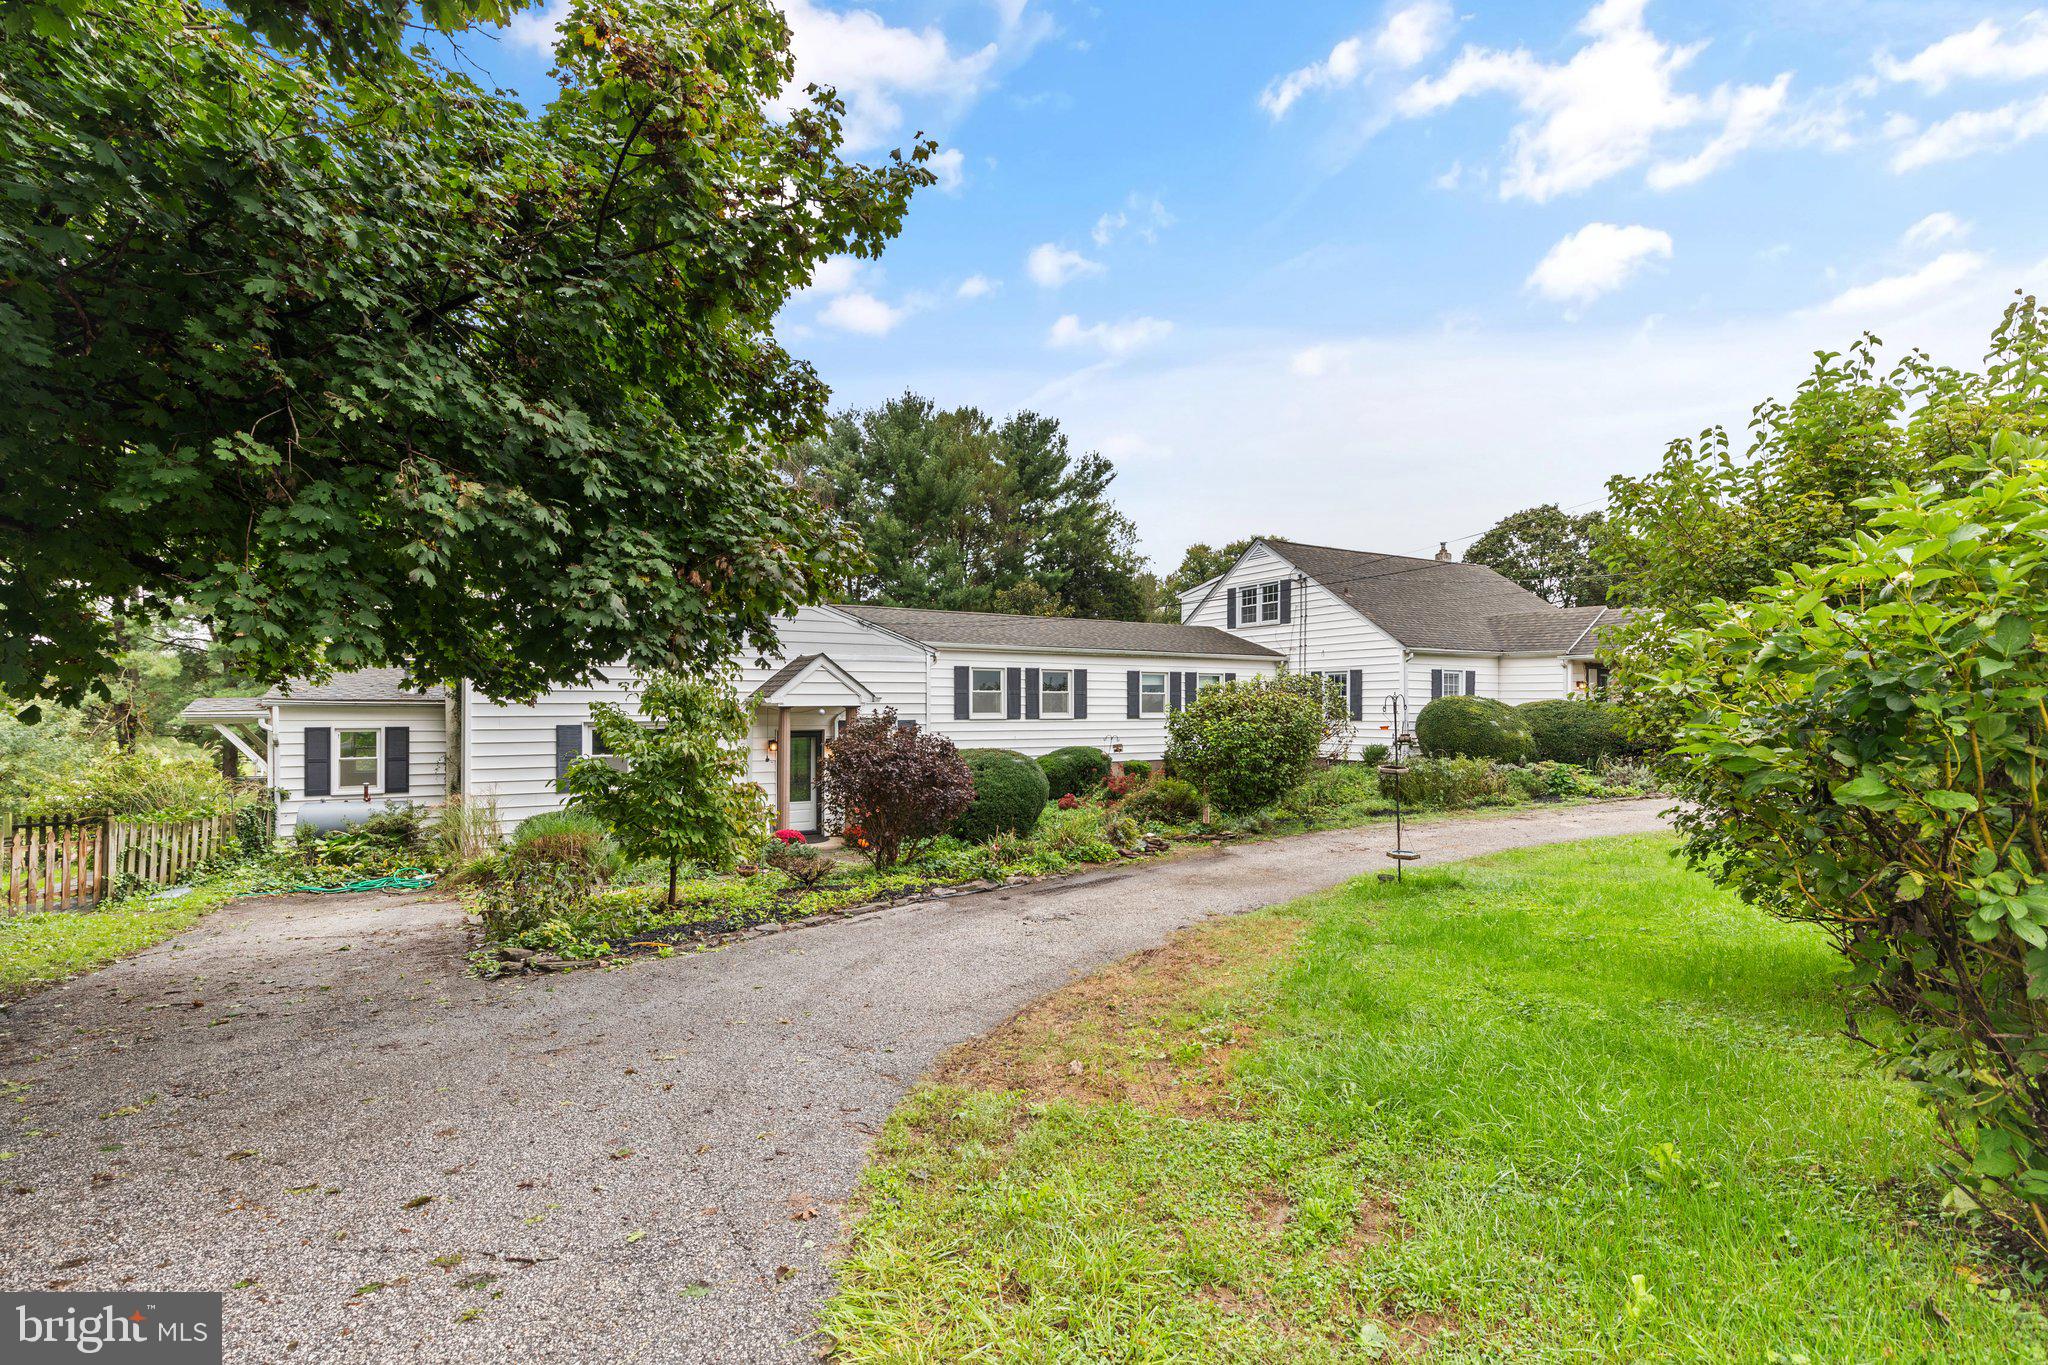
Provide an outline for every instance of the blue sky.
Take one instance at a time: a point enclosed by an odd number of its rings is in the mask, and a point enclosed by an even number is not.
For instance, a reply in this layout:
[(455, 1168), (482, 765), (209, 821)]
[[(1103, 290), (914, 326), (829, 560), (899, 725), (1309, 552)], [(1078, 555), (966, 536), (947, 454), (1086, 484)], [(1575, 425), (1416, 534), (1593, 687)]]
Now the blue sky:
[[(1978, 4), (1779, 0), (1741, 2), (1165, 4), (1015, 0), (788, 0), (802, 79), (836, 84), (849, 101), (856, 154), (874, 156), (924, 130), (940, 139), (946, 182), (921, 196), (900, 239), (878, 263), (833, 262), (782, 315), (786, 344), (815, 363), (844, 406), (916, 389), (944, 403), (1047, 412), (1119, 466), (1116, 494), (1157, 564), (1170, 569), (1187, 543), (1260, 533), (1404, 554), (1460, 545), (1505, 513), (1539, 502), (1594, 504), (1608, 475), (1650, 468), (1669, 439), (1717, 421), (1739, 428), (1758, 399), (1792, 390), (1818, 347), (1838, 348), (1866, 329), (1957, 362), (1974, 361), (2011, 290), (2048, 286), (2048, 8)], [(464, 48), (496, 80), (540, 101), (557, 1)]]

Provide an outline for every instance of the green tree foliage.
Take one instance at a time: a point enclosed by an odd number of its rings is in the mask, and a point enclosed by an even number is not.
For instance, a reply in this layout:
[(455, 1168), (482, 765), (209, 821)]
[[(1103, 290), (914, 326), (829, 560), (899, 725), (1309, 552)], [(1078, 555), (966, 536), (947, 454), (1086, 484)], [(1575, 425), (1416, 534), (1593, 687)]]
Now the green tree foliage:
[(1589, 698), (1554, 698), (1521, 704), (1513, 710), (1532, 735), (1534, 755), (1539, 759), (1591, 767), (1603, 759), (1625, 752), (1631, 747), (1622, 727), (1619, 709), (1611, 704)]
[(2048, 432), (2048, 406), (2041, 401), (2040, 376), (2048, 362), (2048, 319), (2030, 295), (2011, 304), (1994, 334), (1982, 372), (1939, 367), (1917, 352), (1882, 370), (1877, 339), (1867, 334), (1843, 353), (1825, 352), (1790, 402), (1766, 401), (1753, 411), (1747, 456), (1735, 458), (1728, 433), (1718, 427), (1672, 442), (1655, 472), (1608, 481), (1609, 509), (1596, 544), (1613, 577), (1609, 599), (1620, 605), (1656, 607), (1685, 618), (1707, 599), (1737, 597), (1794, 565), (1816, 562), (1835, 541), (1858, 530), (1869, 514), (1862, 500), (1902, 480), (1914, 484), (1945, 477), (1942, 465), (2000, 430)]
[(972, 801), (953, 824), (952, 834), (965, 842), (979, 843), (1004, 833), (1023, 835), (1033, 830), (1048, 801), (1049, 785), (1044, 771), (1029, 758), (1010, 750), (972, 749), (960, 752), (970, 772), (974, 792)]
[[(624, 658), (643, 668), (704, 667), (769, 641), (774, 618), (842, 581), (857, 562), (852, 540), (776, 473), (776, 452), (823, 428), (826, 388), (773, 340), (774, 314), (828, 255), (879, 253), (929, 172), (927, 142), (875, 169), (841, 160), (841, 105), (828, 91), (779, 113), (792, 69), (787, 25), (767, 0), (576, 0), (556, 54), (561, 92), (537, 117), (399, 41), (412, 9), (380, 0), (24, 0), (0, 10), (0, 378), (11, 418), (0, 430), (0, 691), (75, 701), (106, 673), (127, 624), (190, 606), (252, 681), (386, 663), (431, 680), (467, 676), (492, 697), (526, 696)], [(503, 14), (504, 0), (427, 0), (423, 16), (444, 26)]]
[(592, 727), (619, 765), (591, 756), (572, 762), (562, 782), (572, 804), (600, 818), (628, 859), (660, 858), (668, 861), (668, 901), (674, 905), (680, 864), (686, 861), (713, 871), (725, 871), (766, 836), (768, 816), (763, 798), (747, 773), (749, 715), (729, 680), (655, 672), (644, 679), (638, 720), (608, 702), (592, 705)]
[(1243, 537), (1215, 547), (1199, 542), (1188, 546), (1177, 569), (1164, 580), (1164, 590), (1169, 599), (1180, 593), (1220, 575), (1229, 569), (1257, 537)]
[(851, 720), (836, 738), (824, 772), (824, 797), (830, 827), (838, 829), (882, 871), (904, 857), (914, 857), (923, 844), (945, 832), (975, 799), (973, 774), (951, 740), (918, 727), (899, 724), (894, 708), (889, 708)]
[(1422, 749), (1431, 756), (1454, 756), (1491, 759), (1511, 763), (1526, 761), (1534, 752), (1535, 742), (1528, 725), (1515, 709), (1495, 699), (1461, 695), (1435, 698), (1418, 713), (1413, 730)]
[(1594, 544), (1603, 516), (1598, 510), (1572, 516), (1550, 503), (1508, 515), (1472, 543), (1464, 555), (1466, 562), (1487, 565), (1512, 581), (1558, 605), (1568, 607), (1605, 605), (1608, 573), (1594, 556)]
[(824, 437), (797, 451), (791, 462), (799, 478), (861, 533), (874, 568), (845, 586), (863, 600), (899, 606), (1138, 619), (1151, 608), (1131, 522), (1108, 501), (1115, 469), (1098, 453), (1074, 454), (1056, 420), (1026, 411), (997, 422), (973, 407), (942, 410), (929, 399), (908, 393), (879, 407), (836, 415)]
[(1986, 453), (1951, 460), (1921, 483), (1860, 501), (1859, 533), (1738, 602), (1706, 601), (1698, 627), (1666, 633), (1636, 659), (1635, 692), (1661, 706), (1675, 746), (1662, 767), (1683, 805), (1678, 818), (1690, 858), (1769, 913), (1824, 927), (1854, 964), (1854, 1027), (1930, 1099), (1950, 1140), (1952, 1177), (2048, 1257), (2048, 808), (2048, 651), (2048, 442), (1998, 432)]
[(1166, 760), (1174, 774), (1191, 782), (1212, 806), (1230, 815), (1252, 810), (1278, 799), (1298, 785), (1307, 774), (1323, 740), (1325, 717), (1317, 698), (1290, 679), (1257, 678), (1204, 689), (1194, 701), (1169, 718)]

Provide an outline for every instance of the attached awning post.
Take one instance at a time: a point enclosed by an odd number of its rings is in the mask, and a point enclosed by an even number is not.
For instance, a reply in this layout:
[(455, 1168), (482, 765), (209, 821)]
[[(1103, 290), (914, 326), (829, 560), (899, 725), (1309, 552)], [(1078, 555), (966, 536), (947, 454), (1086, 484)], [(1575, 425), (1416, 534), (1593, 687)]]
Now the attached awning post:
[(777, 728), (775, 748), (776, 822), (777, 830), (790, 828), (791, 782), (790, 756), (791, 752), (791, 723), (790, 708), (781, 705), (777, 710)]

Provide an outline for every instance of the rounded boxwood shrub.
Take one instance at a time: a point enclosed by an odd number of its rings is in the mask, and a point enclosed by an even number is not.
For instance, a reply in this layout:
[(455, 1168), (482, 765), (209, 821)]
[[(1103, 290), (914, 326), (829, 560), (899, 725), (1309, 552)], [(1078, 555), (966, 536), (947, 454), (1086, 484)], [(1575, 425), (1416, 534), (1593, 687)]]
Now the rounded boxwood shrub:
[(1152, 774), (1152, 764), (1146, 760), (1136, 759), (1124, 760), (1123, 767), (1125, 775), (1135, 779), (1141, 784)]
[(1109, 774), (1110, 757), (1101, 750), (1092, 746), (1081, 745), (1062, 748), (1042, 756), (1037, 761), (1048, 780), (1050, 795), (1055, 798), (1082, 794), (1097, 785)]
[(1202, 811), (1200, 794), (1191, 782), (1178, 778), (1163, 777), (1133, 794), (1123, 808), (1131, 817), (1152, 819), (1171, 824), (1187, 823), (1196, 820)]
[(1615, 708), (1609, 704), (1589, 699), (1558, 698), (1526, 703), (1514, 709), (1533, 736), (1536, 756), (1540, 759), (1589, 767), (1628, 748), (1628, 742), (1619, 727)]
[(969, 843), (981, 843), (1000, 834), (1024, 835), (1033, 829), (1050, 796), (1045, 772), (1029, 758), (1010, 750), (972, 749), (959, 751), (974, 781), (974, 800), (952, 825), (953, 836)]
[(1525, 761), (1534, 751), (1534, 740), (1527, 725), (1511, 706), (1494, 699), (1466, 696), (1447, 696), (1431, 701), (1416, 717), (1415, 734), (1424, 751), (1432, 756), (1483, 758), (1512, 763)]

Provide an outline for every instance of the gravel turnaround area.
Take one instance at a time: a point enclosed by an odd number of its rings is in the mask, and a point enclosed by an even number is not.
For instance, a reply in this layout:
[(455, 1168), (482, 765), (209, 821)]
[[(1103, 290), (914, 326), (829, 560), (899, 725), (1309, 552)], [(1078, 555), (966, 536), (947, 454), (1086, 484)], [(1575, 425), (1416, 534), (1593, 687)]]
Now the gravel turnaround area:
[[(895, 908), (667, 960), (491, 983), (466, 974), (460, 912), (446, 900), (376, 896), (266, 898), (218, 912), (178, 939), (0, 1012), (0, 1093), (9, 1099), (0, 1164), (0, 1288), (223, 1290), (231, 1361), (801, 1361), (815, 1355), (814, 1311), (827, 1293), (840, 1213), (884, 1117), (936, 1056), (1072, 979), (1205, 918), (1278, 903), (1387, 867), (1392, 828), (1374, 826), (1201, 851), (1172, 860)], [(1411, 825), (1408, 840), (1431, 865), (1513, 847), (1658, 828), (1660, 801), (1630, 801)]]

